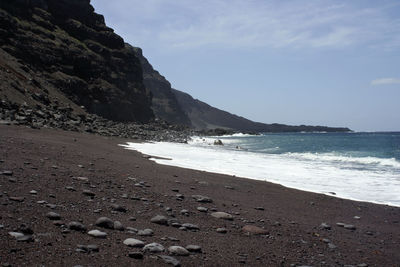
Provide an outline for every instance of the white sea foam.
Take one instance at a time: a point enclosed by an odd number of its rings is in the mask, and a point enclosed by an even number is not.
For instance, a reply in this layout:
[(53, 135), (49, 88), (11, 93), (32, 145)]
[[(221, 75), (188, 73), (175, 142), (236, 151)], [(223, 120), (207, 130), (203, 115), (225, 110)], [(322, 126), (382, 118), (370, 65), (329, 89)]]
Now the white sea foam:
[[(145, 154), (172, 159), (168, 160), (153, 158), (157, 163), (226, 174), (278, 183), (288, 187), (309, 191), (328, 194), (335, 191), (337, 197), (400, 206), (400, 170), (399, 163), (393, 159), (381, 159), (369, 157), (365, 158), (355, 158), (325, 154), (297, 153), (275, 154), (265, 154), (236, 150), (228, 150), (222, 147), (211, 145), (216, 138), (201, 138), (193, 141), (189, 144), (167, 143), (163, 142), (153, 143), (128, 143), (123, 146), (129, 149), (137, 150)], [(376, 164), (382, 168), (358, 168), (356, 164)]]

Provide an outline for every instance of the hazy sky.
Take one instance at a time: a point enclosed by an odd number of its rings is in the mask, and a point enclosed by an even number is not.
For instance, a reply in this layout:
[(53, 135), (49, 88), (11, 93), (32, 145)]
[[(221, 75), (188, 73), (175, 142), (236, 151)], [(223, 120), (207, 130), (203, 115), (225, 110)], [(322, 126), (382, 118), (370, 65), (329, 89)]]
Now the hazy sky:
[(129, 43), (142, 48), (144, 55), (156, 69), (170, 81), (172, 86), (216, 107), (253, 120), (268, 123), (303, 124), (337, 126), (346, 126), (358, 131), (391, 130), (400, 131), (400, 1), (370, 0), (335, 1), (323, 0), (201, 0), (117, 0), (91, 0), (97, 12), (104, 15), (107, 25), (111, 27)]

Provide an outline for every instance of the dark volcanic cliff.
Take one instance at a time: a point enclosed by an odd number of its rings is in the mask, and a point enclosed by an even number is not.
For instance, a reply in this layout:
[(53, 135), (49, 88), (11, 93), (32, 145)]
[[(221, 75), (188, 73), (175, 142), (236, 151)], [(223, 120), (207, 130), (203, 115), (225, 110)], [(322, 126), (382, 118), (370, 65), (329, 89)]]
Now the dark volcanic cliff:
[[(144, 86), (141, 65), (135, 54), (130, 48), (125, 46), (124, 40), (105, 25), (103, 16), (95, 13), (89, 0), (1, 0), (0, 5), (0, 47), (4, 56), (0, 59), (0, 65), (7, 66), (6, 58), (14, 58), (23, 65), (23, 74), (19, 72), (21, 80), (28, 79), (32, 86), (28, 91), (21, 82), (15, 81), (13, 85), (15, 93), (6, 92), (2, 84), (2, 98), (13, 98), (17, 102), (23, 100), (29, 104), (33, 94), (40, 95), (39, 99), (47, 99), (42, 103), (56, 101), (57, 95), (66, 96), (69, 101), (78, 106), (84, 106), (87, 111), (115, 121), (130, 121), (147, 122), (154, 117), (151, 107), (151, 99)], [(8, 65), (7, 70), (12, 72), (12, 68)]]
[(142, 66), (144, 83), (147, 89), (151, 92), (152, 96), (152, 107), (154, 112), (156, 116), (164, 120), (174, 124), (178, 124), (190, 126), (191, 124), (190, 120), (184, 112), (178, 102), (172, 90), (170, 82), (163, 77), (160, 73), (154, 69), (147, 59), (143, 56), (142, 49), (135, 47), (131, 47), (140, 61)]

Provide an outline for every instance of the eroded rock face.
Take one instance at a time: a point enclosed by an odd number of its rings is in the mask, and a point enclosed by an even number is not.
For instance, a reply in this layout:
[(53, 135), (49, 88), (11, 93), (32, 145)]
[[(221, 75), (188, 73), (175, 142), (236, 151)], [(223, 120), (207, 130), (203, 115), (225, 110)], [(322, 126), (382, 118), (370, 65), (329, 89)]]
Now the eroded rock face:
[[(113, 30), (105, 25), (103, 16), (95, 13), (89, 0), (6, 0), (0, 2), (0, 48), (25, 63), (32, 70), (54, 86), (46, 86), (47, 92), (43, 89), (40, 93), (46, 97), (51, 94), (54, 87), (68, 97), (73, 103), (85, 107), (87, 111), (115, 121), (126, 121), (147, 122), (155, 118), (151, 109), (151, 98), (144, 85), (141, 64), (135, 54)], [(53, 102), (50, 96), (48, 103)]]

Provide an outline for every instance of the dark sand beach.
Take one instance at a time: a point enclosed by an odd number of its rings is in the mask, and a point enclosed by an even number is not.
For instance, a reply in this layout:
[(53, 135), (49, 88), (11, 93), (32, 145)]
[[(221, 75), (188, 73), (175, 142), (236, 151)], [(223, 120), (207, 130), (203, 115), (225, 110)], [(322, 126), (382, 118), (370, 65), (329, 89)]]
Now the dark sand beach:
[[(181, 266), (400, 266), (400, 208), (353, 201), (291, 189), (271, 183), (156, 164), (137, 152), (126, 150), (117, 145), (131, 140), (49, 129), (34, 130), (26, 127), (0, 125), (0, 263), (5, 266), (165, 266), (168, 259), (177, 265), (171, 258), (162, 257), (168, 255), (179, 261)], [(143, 241), (144, 245), (155, 242), (164, 246), (165, 252), (146, 252), (140, 247), (129, 247), (123, 243), (128, 237)], [(125, 229), (116, 230), (95, 226), (96, 220), (101, 217), (109, 217), (112, 222), (119, 221)], [(200, 252), (193, 247), (187, 256), (174, 255), (167, 249), (172, 246), (186, 247), (196, 245), (202, 247)], [(108, 234), (104, 239), (91, 236), (86, 232), (95, 229)], [(152, 229), (152, 236), (140, 235), (136, 230)], [(226, 215), (215, 211), (228, 213), (233, 216), (225, 219), (213, 217)], [(150, 221), (159, 214), (167, 218), (159, 217), (158, 224)], [(187, 253), (173, 247), (174, 253)]]

